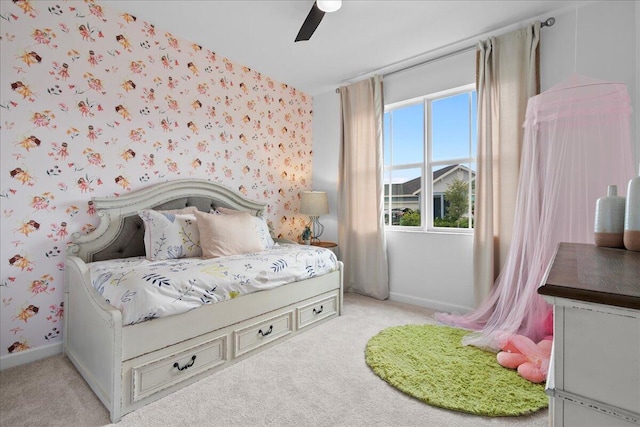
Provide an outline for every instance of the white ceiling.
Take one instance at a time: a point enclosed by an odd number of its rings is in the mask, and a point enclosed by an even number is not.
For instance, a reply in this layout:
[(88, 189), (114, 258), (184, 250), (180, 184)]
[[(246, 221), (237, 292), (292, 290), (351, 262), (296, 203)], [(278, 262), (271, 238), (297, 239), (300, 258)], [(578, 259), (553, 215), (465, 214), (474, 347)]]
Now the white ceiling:
[(131, 14), (177, 36), (198, 44), (239, 64), (245, 65), (278, 81), (286, 83), (312, 95), (328, 92), (345, 83), (374, 72), (387, 72), (406, 64), (454, 49), (462, 44), (473, 45), (481, 35), (518, 23), (571, 6), (577, 2), (513, 0), (507, 1), (344, 0), (342, 8), (335, 13), (327, 13), (310, 40), (294, 43), (295, 36), (313, 4), (313, 0), (185, 0), (181, 1), (153, 0), (104, 0), (99, 3)]

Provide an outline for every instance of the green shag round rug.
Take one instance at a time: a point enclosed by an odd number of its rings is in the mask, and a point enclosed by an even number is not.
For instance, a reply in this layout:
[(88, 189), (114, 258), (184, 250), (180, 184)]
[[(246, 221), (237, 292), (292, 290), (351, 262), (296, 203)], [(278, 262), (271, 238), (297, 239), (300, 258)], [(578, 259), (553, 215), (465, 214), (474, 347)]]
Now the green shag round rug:
[(385, 329), (369, 340), (365, 350), (366, 363), (378, 376), (397, 389), (430, 405), (483, 416), (517, 416), (532, 413), (548, 406), (548, 398), (545, 393), (543, 384), (534, 384), (519, 376), (515, 370), (506, 369), (497, 363), (496, 354), (471, 346), (462, 346), (461, 339), (468, 331), (445, 326), (431, 325), (407, 325)]

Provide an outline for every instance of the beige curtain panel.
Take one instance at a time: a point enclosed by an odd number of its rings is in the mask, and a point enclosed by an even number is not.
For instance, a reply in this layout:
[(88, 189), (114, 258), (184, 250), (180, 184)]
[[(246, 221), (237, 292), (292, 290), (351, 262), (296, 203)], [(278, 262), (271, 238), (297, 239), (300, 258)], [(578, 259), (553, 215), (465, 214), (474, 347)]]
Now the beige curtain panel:
[(344, 263), (344, 278), (345, 290), (363, 294), (382, 300), (389, 297), (388, 267), (383, 218), (383, 133), (382, 129), (384, 108), (382, 92), (382, 77), (377, 76), (340, 88), (342, 119), (341, 124), (342, 132), (339, 171), (338, 195), (338, 234), (342, 259)]
[(528, 99), (539, 93), (539, 40), (540, 23), (536, 22), (523, 29), (479, 42), (477, 49), (477, 64), (478, 138), (475, 219), (474, 230), (474, 280), (475, 298), (478, 305), (486, 299), (504, 263), (509, 250), (513, 228), (522, 144), (524, 133), (523, 126)]

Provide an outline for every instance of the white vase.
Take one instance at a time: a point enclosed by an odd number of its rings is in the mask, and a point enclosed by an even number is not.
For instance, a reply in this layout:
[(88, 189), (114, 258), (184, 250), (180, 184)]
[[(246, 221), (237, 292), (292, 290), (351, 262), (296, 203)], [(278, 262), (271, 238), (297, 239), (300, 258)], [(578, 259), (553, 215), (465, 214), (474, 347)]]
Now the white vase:
[(624, 235), (623, 239), (625, 248), (634, 251), (640, 251), (640, 176), (639, 176), (629, 180), (627, 191), (627, 199), (625, 212), (624, 231)]
[(617, 185), (609, 185), (607, 196), (599, 198), (596, 202), (594, 234), (595, 245), (602, 247), (624, 248), (623, 235), (624, 237), (625, 209), (625, 197), (617, 195)]

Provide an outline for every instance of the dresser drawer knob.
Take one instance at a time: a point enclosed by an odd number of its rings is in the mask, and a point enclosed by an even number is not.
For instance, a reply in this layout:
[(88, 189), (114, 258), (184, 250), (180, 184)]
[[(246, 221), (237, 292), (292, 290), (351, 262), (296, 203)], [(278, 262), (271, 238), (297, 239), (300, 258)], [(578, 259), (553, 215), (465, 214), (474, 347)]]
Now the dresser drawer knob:
[(272, 333), (273, 329), (273, 325), (270, 325), (269, 329), (265, 332), (263, 332), (261, 328), (258, 332), (261, 336), (263, 336), (264, 337)]
[(181, 368), (177, 362), (174, 363), (173, 367), (174, 367), (181, 371), (186, 369), (194, 365), (196, 359), (196, 355), (193, 355), (191, 358), (191, 362), (187, 364), (182, 367)]
[(323, 306), (322, 304), (318, 310), (317, 311), (315, 307), (313, 310), (314, 315), (317, 315), (323, 312)]

